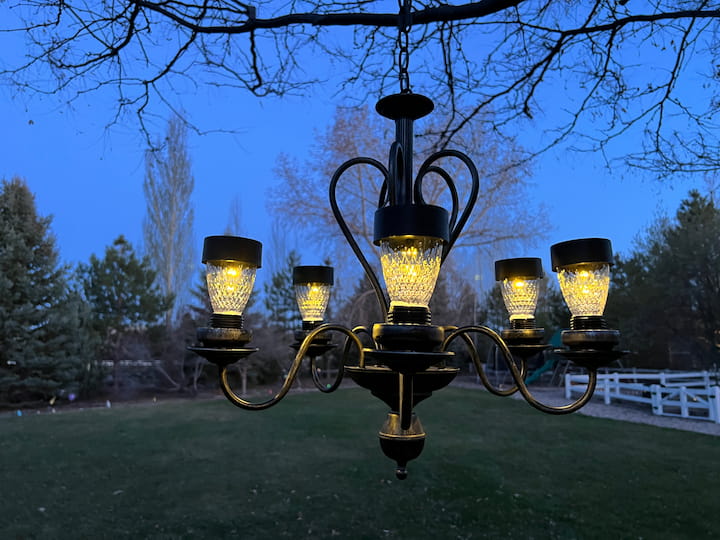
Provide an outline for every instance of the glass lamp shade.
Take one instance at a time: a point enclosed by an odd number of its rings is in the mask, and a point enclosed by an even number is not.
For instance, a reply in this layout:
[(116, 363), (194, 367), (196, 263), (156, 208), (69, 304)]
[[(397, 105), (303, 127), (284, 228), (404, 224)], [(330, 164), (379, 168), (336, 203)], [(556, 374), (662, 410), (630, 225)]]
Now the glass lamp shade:
[(317, 322), (322, 321), (329, 301), (330, 291), (334, 281), (333, 268), (328, 266), (296, 266), (293, 271), (293, 281), (298, 305), (303, 322)]
[(306, 283), (308, 284), (296, 285), (295, 288), (296, 298), (301, 315), (303, 321), (312, 322), (322, 321), (329, 301), (331, 285), (319, 283)]
[(610, 267), (612, 263), (612, 248), (609, 240), (596, 238), (590, 238), (565, 242), (552, 246), (551, 253), (553, 268), (557, 273), (560, 286), (563, 296), (573, 317), (601, 317), (604, 311), (608, 295), (610, 281)]
[(252, 291), (256, 274), (256, 268), (236, 261), (207, 261), (206, 266), (206, 275), (208, 290), (212, 307), (214, 313), (230, 315), (242, 315)]
[(522, 319), (526, 320), (533, 319), (537, 303), (541, 279), (543, 275), (541, 260), (537, 258), (518, 258), (500, 260), (495, 263), (496, 280), (500, 281), (502, 296), (511, 321)]
[(203, 253), (203, 261), (206, 265), (206, 279), (213, 313), (221, 315), (230, 315), (241, 316), (246, 306), (255, 281), (256, 270), (261, 266), (261, 244), (257, 241), (245, 238), (228, 236), (212, 236), (205, 239)]
[(558, 269), (558, 279), (563, 296), (573, 316), (603, 316), (609, 290), (610, 276), (610, 264), (595, 264), (585, 263), (566, 267)]
[(387, 289), (391, 302), (391, 307), (420, 307), (427, 308), (435, 286), (440, 269), (443, 244), (443, 239), (425, 236), (408, 236), (386, 237), (380, 241), (381, 261), (382, 269)]

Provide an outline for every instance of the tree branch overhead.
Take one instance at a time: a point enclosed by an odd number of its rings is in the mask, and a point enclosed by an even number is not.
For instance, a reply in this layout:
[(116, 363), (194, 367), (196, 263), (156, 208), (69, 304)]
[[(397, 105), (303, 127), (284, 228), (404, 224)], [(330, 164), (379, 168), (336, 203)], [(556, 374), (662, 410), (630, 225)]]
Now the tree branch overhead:
[[(631, 134), (636, 143), (619, 151), (629, 164), (660, 174), (720, 170), (720, 140), (717, 134), (719, 51), (714, 39), (720, 32), (720, 3), (704, 0), (658, 0), (643, 2), (600, 0), (576, 4), (555, 0), (490, 0), (456, 4), (434, 1), (416, 2), (409, 15), (412, 89), (428, 94), (448, 113), (446, 125), (437, 131), (438, 147), (444, 147), (468, 122), (480, 120), (486, 128), (509, 138), (529, 128), (528, 122), (542, 122), (549, 134), (525, 159), (562, 142), (581, 149), (613, 153), (614, 139)], [(118, 89), (117, 112), (112, 122), (136, 114), (142, 126), (147, 112), (156, 104), (180, 110), (182, 80), (200, 86), (237, 88), (259, 96), (299, 93), (316, 84), (332, 85), (342, 95), (362, 100), (395, 91), (397, 26), (406, 22), (395, 3), (361, 0), (328, 2), (264, 0), (251, 4), (230, 0), (184, 1), (112, 0), (9, 0), (0, 9), (0, 32), (24, 31), (30, 46), (28, 58), (3, 68), (0, 74), (26, 91), (61, 94), (68, 101), (109, 85)], [(54, 78), (36, 76), (45, 68)]]

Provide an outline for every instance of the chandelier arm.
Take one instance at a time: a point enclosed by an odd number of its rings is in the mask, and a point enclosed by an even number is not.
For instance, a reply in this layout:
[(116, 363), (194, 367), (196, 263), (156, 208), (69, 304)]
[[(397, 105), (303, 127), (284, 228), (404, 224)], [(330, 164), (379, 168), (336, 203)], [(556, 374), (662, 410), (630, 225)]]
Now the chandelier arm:
[(388, 183), (388, 170), (378, 161), (371, 158), (358, 157), (347, 161), (340, 166), (335, 172), (331, 180), (329, 190), (329, 198), (332, 211), (337, 223), (356, 257), (362, 266), (375, 292), (382, 313), (388, 313), (389, 309), (388, 301), (386, 299), (379, 281), (374, 271), (360, 249), (345, 221), (338, 206), (336, 196), (336, 190), (337, 184), (343, 173), (353, 166), (360, 164), (371, 165), (380, 171), (384, 177), (384, 183)]
[[(457, 189), (449, 173), (440, 167), (438, 166), (430, 166), (426, 171), (426, 175), (429, 174), (434, 173), (440, 176), (445, 182), (450, 192), (452, 203), (452, 208), (449, 223), (449, 229), (452, 231), (455, 225), (457, 219), (459, 206), (459, 199)], [(423, 197), (420, 183), (416, 183), (415, 192), (415, 201), (421, 204), (427, 204)]]
[(420, 168), (415, 183), (415, 196), (422, 190), (422, 181), (423, 179), (434, 162), (445, 157), (454, 157), (460, 160), (464, 163), (471, 175), (471, 189), (464, 209), (458, 221), (452, 229), (448, 243), (444, 246), (442, 258), (443, 263), (454, 245), (468, 220), (473, 210), (479, 194), (479, 174), (476, 167), (470, 158), (462, 152), (455, 150), (447, 149), (435, 153), (427, 158)]
[[(474, 343), (468, 334), (464, 333), (459, 335), (463, 340), (470, 351), (471, 357), (479, 377), (484, 387), (491, 393), (500, 397), (507, 397), (513, 395), (518, 391), (518, 387), (514, 386), (508, 389), (503, 390), (496, 387), (491, 383), (485, 371)], [(523, 362), (522, 367), (523, 376), (525, 369), (525, 365)]]
[(224, 394), (231, 403), (241, 408), (248, 410), (263, 410), (272, 407), (281, 401), (288, 393), (296, 379), (303, 360), (309, 349), (314, 339), (320, 334), (327, 331), (338, 331), (352, 338), (358, 347), (361, 361), (363, 358), (362, 344), (357, 337), (348, 329), (341, 325), (335, 324), (323, 324), (309, 332), (299, 347), (287, 376), (281, 388), (275, 396), (268, 400), (258, 403), (254, 403), (243, 399), (234, 392), (230, 386), (228, 379), (227, 369), (227, 365), (219, 366), (219, 373), (220, 385)]
[(524, 369), (518, 370), (512, 354), (507, 345), (497, 333), (491, 329), (483, 326), (468, 326), (459, 329), (448, 336), (443, 344), (442, 351), (453, 340), (459, 336), (471, 332), (480, 333), (490, 338), (500, 350), (521, 395), (531, 406), (545, 413), (552, 414), (568, 414), (577, 411), (591, 399), (597, 383), (597, 370), (588, 368), (588, 385), (583, 395), (574, 402), (560, 406), (552, 406), (542, 403), (533, 396), (524, 382)]
[[(367, 334), (373, 342), (374, 349), (378, 349), (379, 347), (377, 343), (372, 336), (372, 332), (368, 327), (362, 326), (357, 326), (352, 329), (352, 333), (358, 336), (361, 334)], [(346, 340), (344, 352), (344, 361), (347, 357), (349, 350), (350, 344), (350, 340), (349, 336)], [(358, 362), (358, 367), (365, 368), (364, 355), (361, 355)]]
[(385, 180), (383, 183), (379, 194), (377, 207), (380, 208), (384, 206), (385, 206), (388, 201), (388, 184)]
[[(313, 382), (316, 388), (323, 393), (332, 393), (339, 387), (343, 379), (344, 373), (344, 365), (341, 361), (338, 367), (338, 372), (333, 383), (329, 386), (320, 381), (317, 371), (316, 364), (316, 357), (312, 357), (310, 360), (311, 373)], [(349, 342), (346, 341), (346, 347)]]
[[(497, 396), (504, 397), (513, 396), (518, 390), (517, 385), (503, 390), (493, 385), (485, 372), (476, 347), (469, 335), (465, 332), (457, 332), (447, 337), (443, 346), (442, 350), (445, 350), (446, 346), (457, 337), (461, 337), (468, 349), (474, 365), (481, 382), (488, 392)], [(523, 380), (525, 380), (527, 367), (524, 361), (520, 362), (520, 374)], [(458, 330), (456, 326), (452, 331), (454, 332)]]
[(539, 401), (532, 395), (524, 384), (521, 386), (520, 390), (527, 402), (532, 406), (542, 412), (559, 415), (562, 414), (569, 414), (577, 411), (589, 402), (593, 396), (596, 387), (597, 379), (597, 369), (588, 369), (588, 385), (582, 396), (572, 403), (560, 406), (551, 406), (544, 404)]

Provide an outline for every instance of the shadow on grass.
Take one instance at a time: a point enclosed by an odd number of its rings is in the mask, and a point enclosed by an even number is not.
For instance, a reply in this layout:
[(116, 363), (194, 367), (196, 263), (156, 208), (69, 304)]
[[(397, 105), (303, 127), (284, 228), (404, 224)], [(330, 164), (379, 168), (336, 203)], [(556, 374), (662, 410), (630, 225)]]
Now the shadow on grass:
[(708, 436), (581, 416), (549, 417), (521, 404), (472, 390), (446, 389), (417, 408), (429, 437), (423, 455), (409, 465), (410, 477), (402, 483), (394, 479), (394, 464), (381, 455), (376, 436), (386, 414), (385, 406), (361, 390), (352, 389), (326, 396), (319, 394), (292, 395), (274, 409), (259, 413), (240, 411), (224, 401), (177, 402), (133, 407), (79, 411), (56, 415), (0, 418), (0, 455), (4, 491), (0, 523), (3, 538), (237, 538), (247, 539), (344, 537), (349, 538), (720, 538), (717, 504), (720, 491), (720, 439)]

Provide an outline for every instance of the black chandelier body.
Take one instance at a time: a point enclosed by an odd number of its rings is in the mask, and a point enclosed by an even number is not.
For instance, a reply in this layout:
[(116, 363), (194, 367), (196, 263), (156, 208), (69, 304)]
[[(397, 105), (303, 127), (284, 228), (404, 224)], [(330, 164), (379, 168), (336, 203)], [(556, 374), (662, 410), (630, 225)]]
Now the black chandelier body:
[[(242, 311), (253, 284), (255, 270), (261, 266), (261, 244), (241, 237), (216, 236), (205, 238), (203, 255), (214, 312), (208, 327), (198, 329), (199, 345), (190, 349), (217, 365), (221, 389), (230, 402), (243, 409), (260, 410), (275, 406), (289, 391), (307, 357), (315, 386), (323, 393), (335, 392), (346, 373), (355, 383), (386, 403), (390, 410), (378, 436), (383, 452), (397, 463), (396, 474), (401, 480), (407, 476), (407, 462), (421, 455), (426, 435), (414, 408), (420, 402), (451, 383), (459, 370), (446, 364), (456, 354), (448, 349), (454, 341), (463, 343), (485, 388), (498, 397), (519, 393), (530, 405), (547, 414), (567, 414), (578, 410), (590, 400), (595, 389), (597, 368), (618, 358), (619, 331), (608, 329), (602, 314), (607, 293), (612, 253), (609, 240), (592, 238), (559, 243), (551, 247), (552, 264), (573, 314), (570, 329), (563, 332), (563, 348), (556, 351), (588, 371), (588, 385), (582, 397), (564, 406), (549, 406), (535, 399), (525, 383), (528, 358), (550, 347), (543, 344), (544, 332), (535, 326), (534, 313), (538, 282), (544, 276), (539, 258), (506, 259), (495, 263), (496, 279), (502, 283), (503, 296), (510, 311), (510, 327), (499, 334), (486, 326), (444, 327), (433, 325), (427, 305), (441, 267), (469, 219), (480, 191), (479, 173), (468, 155), (455, 150), (442, 150), (426, 158), (413, 181), (413, 123), (431, 112), (434, 106), (430, 99), (407, 91), (380, 99), (376, 112), (395, 122), (395, 140), (391, 145), (387, 167), (375, 159), (358, 157), (341, 164), (331, 179), (329, 189), (330, 206), (342, 232), (371, 283), (386, 319), (371, 326), (350, 328), (321, 321), (334, 276), (332, 268), (324, 266), (296, 267), (294, 279), (304, 326), (295, 333), (296, 356), (279, 392), (267, 401), (249, 402), (232, 391), (227, 368), (258, 350), (248, 346), (252, 334), (242, 326)], [(383, 178), (374, 225), (374, 243), (380, 247), (383, 272), (389, 295), (389, 302), (374, 270), (359, 247), (339, 209), (335, 191), (345, 172), (358, 164), (376, 168)], [(502, 389), (493, 386), (487, 377), (474, 338), (478, 334), (496, 346), (512, 377), (513, 387)], [(344, 335), (342, 359), (334, 382), (329, 385), (319, 380), (316, 359), (335, 347), (330, 338), (332, 332)], [(454, 180), (437, 162), (445, 157), (459, 160), (470, 174), (472, 188), (461, 212)], [(424, 202), (422, 185), (428, 175), (438, 175), (447, 186), (453, 204), (450, 210)], [(243, 305), (223, 305), (225, 296)], [(372, 344), (364, 348), (361, 336)]]

